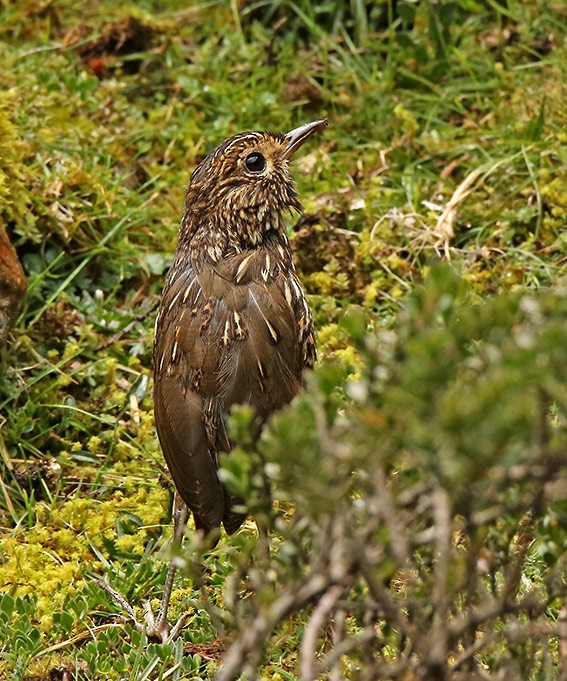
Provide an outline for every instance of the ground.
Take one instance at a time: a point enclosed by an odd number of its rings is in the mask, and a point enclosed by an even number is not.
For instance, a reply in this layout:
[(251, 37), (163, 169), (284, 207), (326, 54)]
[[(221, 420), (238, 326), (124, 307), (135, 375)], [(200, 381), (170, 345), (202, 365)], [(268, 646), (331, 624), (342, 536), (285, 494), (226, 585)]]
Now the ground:
[[(149, 644), (125, 622), (116, 626), (116, 603), (93, 580), (104, 577), (142, 612), (144, 599), (160, 597), (168, 551), (172, 490), (153, 426), (151, 375), (153, 322), (162, 284), (173, 254), (186, 183), (197, 162), (221, 140), (244, 129), (288, 130), (310, 120), (328, 117), (329, 129), (306, 147), (293, 166), (305, 213), (288, 219), (298, 269), (316, 318), (319, 356), (356, 377), (361, 355), (342, 319), (352, 310), (365, 315), (368, 332), (393, 327), (406, 299), (441, 259), (469, 285), (471, 300), (480, 301), (509, 290), (553, 288), (564, 283), (567, 203), (567, 10), (562, 2), (530, 2), (326, 3), (325, 11), (310, 3), (216, 3), (158, 2), (4, 0), (0, 5), (0, 216), (22, 263), (28, 283), (24, 309), (2, 353), (0, 384), (2, 476), (0, 480), (0, 677), (20, 679), (109, 678), (211, 678), (224, 649), (205, 611), (196, 608), (183, 640), (161, 647)], [(263, 660), (266, 678), (295, 679), (299, 620), (288, 620)], [(214, 601), (222, 602), (224, 583), (235, 569), (230, 556), (256, 531), (250, 522), (235, 541), (223, 538), (206, 560)], [(194, 580), (187, 577), (174, 592), (173, 611), (178, 613), (187, 599), (199, 599)]]

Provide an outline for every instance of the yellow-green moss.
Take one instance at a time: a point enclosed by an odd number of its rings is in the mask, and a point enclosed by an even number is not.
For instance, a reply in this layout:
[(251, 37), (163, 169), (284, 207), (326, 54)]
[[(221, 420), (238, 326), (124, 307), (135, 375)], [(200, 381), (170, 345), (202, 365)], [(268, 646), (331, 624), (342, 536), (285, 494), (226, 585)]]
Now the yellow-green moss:
[(48, 630), (53, 625), (53, 613), (61, 608), (67, 594), (71, 595), (85, 586), (85, 582), (82, 578), (85, 560), (88, 559), (94, 570), (101, 566), (85, 548), (83, 541), (78, 540), (71, 551), (66, 551), (69, 547), (69, 538), (66, 531), (50, 531), (46, 526), (32, 529), (27, 535), (25, 541), (19, 541), (17, 537), (13, 536), (3, 538), (1, 544), (4, 559), (0, 569), (0, 588), (17, 596), (32, 595), (37, 596), (36, 616), (41, 629)]
[(334, 289), (335, 283), (334, 277), (328, 273), (320, 271), (321, 272), (316, 272), (304, 277), (304, 281), (305, 285), (309, 291), (325, 296), (330, 295)]
[[(85, 587), (86, 581), (84, 574), (85, 566), (94, 571), (102, 568), (93, 551), (93, 547), (105, 554), (104, 538), (113, 539), (119, 549), (136, 554), (142, 554), (151, 531), (163, 521), (169, 502), (169, 493), (165, 488), (140, 485), (134, 490), (131, 484), (128, 494), (120, 490), (101, 503), (90, 498), (77, 496), (53, 508), (43, 502), (36, 504), (36, 525), (28, 532), (17, 532), (2, 539), (0, 544), (3, 560), (0, 566), (0, 589), (16, 596), (33, 595), (37, 597), (36, 613), (40, 628), (47, 631), (53, 624), (53, 613), (61, 608), (67, 595), (71, 596)], [(116, 537), (116, 521), (126, 511), (134, 513), (142, 520), (142, 526), (133, 534)]]
[(541, 177), (542, 182), (540, 188), (542, 197), (545, 199), (553, 215), (561, 215), (564, 219), (567, 209), (567, 173), (563, 167), (559, 172), (555, 168), (552, 172), (548, 170), (542, 172)]
[(394, 107), (394, 114), (396, 118), (402, 125), (405, 132), (413, 136), (418, 129), (419, 125), (415, 116), (413, 113), (400, 104), (399, 104)]
[(0, 216), (7, 220), (15, 220), (22, 217), (27, 210), (28, 198), (25, 188), (25, 167), (23, 161), (28, 149), (21, 139), (15, 126), (11, 121), (11, 113), (16, 106), (15, 97), (9, 93), (0, 93)]
[(317, 339), (318, 345), (321, 355), (328, 358), (330, 357), (347, 367), (358, 367), (361, 363), (361, 359), (355, 347), (350, 343), (347, 335), (341, 329), (338, 324), (334, 323), (323, 326), (318, 330)]

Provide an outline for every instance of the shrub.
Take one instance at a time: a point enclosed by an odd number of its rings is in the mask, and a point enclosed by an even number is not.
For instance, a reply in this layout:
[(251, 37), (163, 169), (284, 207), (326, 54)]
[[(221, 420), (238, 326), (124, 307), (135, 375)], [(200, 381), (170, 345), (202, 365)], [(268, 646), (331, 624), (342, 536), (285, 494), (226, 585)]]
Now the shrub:
[[(329, 673), (329, 678), (343, 678), (342, 672), (358, 679), (548, 678), (557, 663), (558, 616), (567, 591), (564, 580), (566, 533), (565, 476), (567, 384), (567, 290), (505, 293), (480, 303), (452, 269), (436, 266), (412, 296), (394, 331), (367, 334), (365, 320), (355, 314), (344, 320), (363, 361), (355, 378), (333, 365), (323, 365), (313, 378), (311, 389), (274, 420), (262, 437), (250, 466), (237, 451), (226, 478), (245, 480), (251, 497), (269, 481), (278, 504), (272, 521), (277, 529), (270, 559), (256, 555), (245, 582), (253, 595), (245, 600), (235, 596), (243, 586), (236, 577), (227, 600), (241, 631), (225, 658), (218, 680), (236, 679), (242, 671), (251, 679), (272, 631), (287, 621), (301, 622), (300, 678), (304, 681)], [(242, 410), (232, 418), (237, 435), (250, 415)], [(257, 513), (267, 509), (259, 492), (252, 503)], [(294, 510), (283, 517), (288, 500)]]

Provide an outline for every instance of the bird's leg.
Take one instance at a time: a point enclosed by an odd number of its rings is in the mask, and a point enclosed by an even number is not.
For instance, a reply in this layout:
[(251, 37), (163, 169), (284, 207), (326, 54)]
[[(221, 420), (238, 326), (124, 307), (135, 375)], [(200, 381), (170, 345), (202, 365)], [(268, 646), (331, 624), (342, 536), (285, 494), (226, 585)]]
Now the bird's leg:
[(265, 523), (265, 519), (257, 519), (256, 524), (258, 532), (259, 546), (260, 550), (260, 554), (259, 554), (264, 561), (269, 562), (271, 554), (270, 551), (270, 532), (269, 523)]
[[(147, 634), (148, 638), (158, 639), (164, 644), (168, 639), (175, 640), (181, 631), (188, 615), (182, 615), (171, 631), (167, 618), (175, 574), (177, 569), (176, 556), (172, 556), (170, 560), (162, 598), (157, 618), (155, 618), (149, 601), (146, 602), (146, 612)], [(187, 506), (176, 493), (174, 503), (174, 522), (173, 545), (175, 550), (180, 547), (187, 523), (189, 511)]]
[[(272, 515), (274, 506), (273, 503), (272, 489), (270, 481), (265, 472), (266, 462), (263, 455), (257, 450), (262, 466), (262, 476), (261, 499), (263, 509), (256, 515), (256, 524), (258, 532), (259, 548), (260, 549), (259, 556), (268, 564), (270, 560), (270, 533), (273, 528), (273, 520)], [(259, 437), (255, 440), (258, 441)]]
[[(138, 621), (134, 610), (130, 604), (122, 595), (101, 579), (95, 577), (94, 580), (99, 586), (101, 588), (111, 595), (115, 600), (126, 612), (133, 622), (134, 626), (137, 631), (142, 632), (144, 628), (143, 624)], [(116, 616), (123, 620), (128, 620), (124, 615), (118, 615)]]

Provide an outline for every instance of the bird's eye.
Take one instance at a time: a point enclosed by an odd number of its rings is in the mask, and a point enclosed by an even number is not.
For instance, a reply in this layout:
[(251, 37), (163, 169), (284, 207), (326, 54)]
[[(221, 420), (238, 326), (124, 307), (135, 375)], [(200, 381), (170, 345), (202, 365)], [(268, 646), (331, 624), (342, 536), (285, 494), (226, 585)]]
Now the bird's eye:
[(265, 169), (266, 165), (266, 161), (263, 155), (257, 152), (253, 152), (248, 155), (245, 160), (245, 164), (247, 169), (251, 172), (257, 173), (261, 172)]

